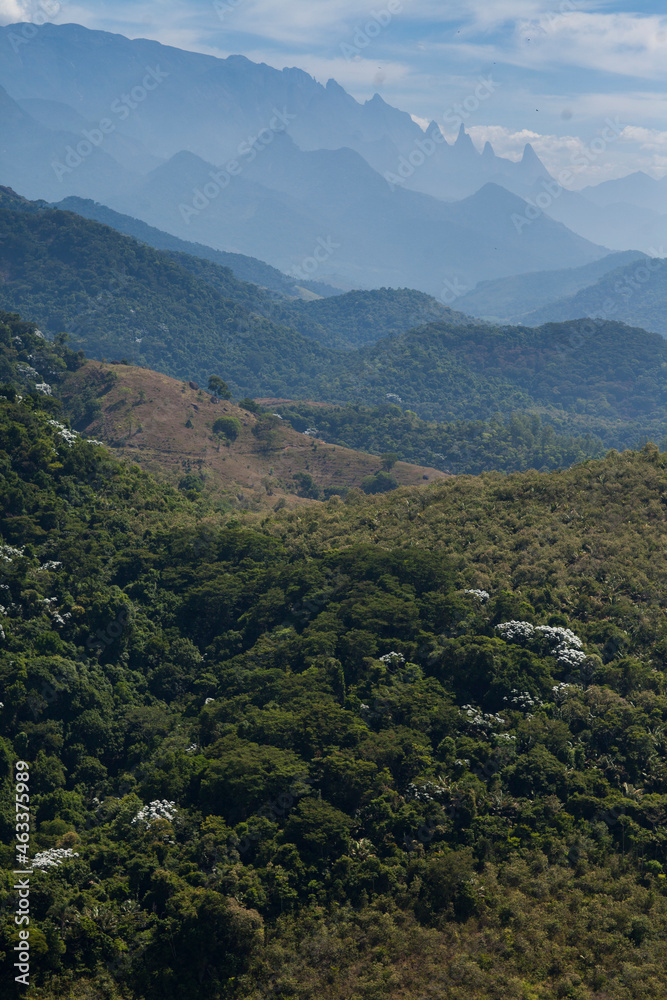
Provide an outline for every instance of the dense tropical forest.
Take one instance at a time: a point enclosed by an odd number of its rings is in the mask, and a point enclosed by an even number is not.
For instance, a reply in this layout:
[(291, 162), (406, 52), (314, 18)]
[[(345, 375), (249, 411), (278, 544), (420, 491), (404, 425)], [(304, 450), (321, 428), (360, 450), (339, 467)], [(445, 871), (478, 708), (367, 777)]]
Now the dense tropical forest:
[[(257, 514), (215, 511), (204, 494), (172, 489), (73, 432), (58, 387), (84, 360), (63, 341), (48, 343), (30, 323), (0, 315), (0, 570), (0, 724), (2, 872), (0, 951), (7, 960), (16, 944), (14, 773), (17, 759), (31, 763), (31, 995), (41, 1000), (64, 996), (89, 1000), (288, 1000), (441, 996), (453, 1000), (624, 1000), (663, 996), (667, 989), (667, 874), (665, 870), (667, 578), (667, 459), (654, 445), (581, 463), (568, 471), (461, 476), (372, 498), (352, 489), (345, 497)], [(9, 960), (3, 964), (3, 997), (20, 996)], [(34, 382), (36, 372), (49, 377), (50, 394)]]
[(502, 419), (442, 423), (422, 420), (415, 413), (390, 402), (374, 408), (357, 406), (329, 407), (304, 403), (272, 404), (276, 410), (298, 430), (314, 434), (327, 441), (361, 449), (386, 457), (388, 465), (392, 457), (441, 469), (454, 474), (468, 473), (475, 474), (492, 469), (504, 471), (547, 470), (566, 467), (593, 457), (602, 457), (605, 451), (602, 440), (597, 436), (559, 433), (536, 413), (516, 413)]

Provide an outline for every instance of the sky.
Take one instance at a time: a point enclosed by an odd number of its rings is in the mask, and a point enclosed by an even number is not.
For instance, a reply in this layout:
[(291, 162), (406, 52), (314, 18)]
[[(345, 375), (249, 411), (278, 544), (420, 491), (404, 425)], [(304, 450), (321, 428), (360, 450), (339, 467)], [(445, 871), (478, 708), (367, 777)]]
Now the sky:
[[(187, 49), (222, 56), (240, 54), (275, 67), (299, 66), (324, 84), (332, 76), (357, 99), (364, 102), (376, 93), (425, 124), (434, 119), (450, 137), (461, 117), (479, 149), (488, 138), (498, 154), (516, 159), (529, 141), (554, 175), (578, 161), (572, 186), (579, 188), (641, 169), (659, 178), (667, 172), (667, 11), (655, 0), (376, 0), (190, 0), (0, 0), (0, 24), (43, 19), (149, 38)], [(481, 79), (492, 80), (491, 93), (480, 101), (474, 96)], [(603, 133), (614, 140), (601, 142)]]

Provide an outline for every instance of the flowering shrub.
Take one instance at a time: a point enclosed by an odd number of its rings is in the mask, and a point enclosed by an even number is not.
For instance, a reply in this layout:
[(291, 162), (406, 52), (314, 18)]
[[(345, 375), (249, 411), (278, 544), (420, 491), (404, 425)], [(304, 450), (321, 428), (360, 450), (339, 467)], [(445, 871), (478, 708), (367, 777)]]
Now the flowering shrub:
[(572, 646), (579, 649), (583, 648), (582, 640), (573, 633), (570, 629), (562, 627), (541, 626), (537, 626), (535, 631), (542, 634), (548, 640), (557, 642), (564, 645)]
[(131, 822), (134, 824), (140, 823), (146, 826), (155, 821), (161, 819), (166, 819), (170, 821), (175, 818), (177, 810), (176, 803), (168, 800), (154, 800), (139, 811)]
[(79, 857), (79, 854), (70, 849), (64, 849), (52, 848), (37, 855), (33, 858), (32, 863), (33, 869), (46, 870), (57, 867), (65, 861), (75, 857)]
[(412, 782), (406, 786), (405, 797), (406, 800), (412, 800), (424, 802), (434, 802), (449, 798), (449, 789), (442, 785), (430, 781), (426, 781), (418, 785)]
[(579, 666), (586, 658), (582, 640), (568, 628), (547, 626), (534, 626), (528, 622), (512, 620), (508, 622), (497, 625), (496, 629), (505, 641), (520, 644), (532, 644), (540, 650), (544, 650), (551, 655), (555, 656), (560, 664), (572, 667)]
[(382, 662), (389, 666), (402, 666), (406, 661), (403, 655), (394, 651), (385, 654), (378, 659)]
[(490, 714), (484, 713), (479, 709), (471, 705), (464, 705), (462, 710), (466, 713), (468, 723), (475, 728), (488, 732), (492, 730), (497, 726), (506, 724), (506, 720), (497, 714)]
[(51, 426), (55, 428), (59, 435), (70, 447), (78, 439), (78, 434), (71, 430), (61, 423), (51, 418), (48, 422)]
[(570, 692), (576, 690), (578, 686), (562, 682), (552, 687), (552, 691), (557, 702), (563, 702)]
[(466, 589), (463, 593), (475, 596), (483, 603), (489, 600), (490, 596), (489, 592), (484, 590), (476, 589)]
[(535, 631), (534, 626), (527, 622), (513, 620), (508, 622), (497, 625), (496, 629), (504, 640), (511, 643), (517, 643), (528, 642), (533, 638)]
[(528, 710), (535, 707), (540, 707), (543, 703), (539, 699), (535, 698), (527, 692), (522, 692), (515, 688), (511, 692), (509, 696), (504, 696), (502, 700), (520, 710)]
[(0, 559), (5, 562), (11, 563), (13, 561), (13, 557), (19, 557), (23, 555), (24, 548), (17, 548), (4, 544), (0, 543)]

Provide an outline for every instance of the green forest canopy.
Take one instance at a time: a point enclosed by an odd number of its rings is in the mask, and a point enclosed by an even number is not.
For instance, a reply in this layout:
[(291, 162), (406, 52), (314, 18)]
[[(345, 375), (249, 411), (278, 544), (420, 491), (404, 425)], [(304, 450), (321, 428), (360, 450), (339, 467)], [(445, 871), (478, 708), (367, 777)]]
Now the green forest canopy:
[[(667, 888), (665, 875), (667, 575), (667, 459), (653, 446), (584, 463), (562, 473), (464, 476), (371, 499), (354, 490), (345, 499), (263, 517), (215, 515), (205, 502), (163, 485), (70, 432), (55, 397), (13, 386), (11, 350), (38, 348), (34, 326), (3, 316), (0, 334), (10, 368), (0, 395), (0, 604), (0, 822), (3, 862), (1, 948), (6, 960), (15, 944), (14, 765), (28, 760), (32, 815), (31, 940), (32, 994), (39, 998), (328, 998), (440, 995), (458, 1000), (658, 997), (666, 990)], [(65, 346), (41, 344), (54, 375), (81, 362)], [(3, 996), (20, 995), (8, 960), (3, 964)]]

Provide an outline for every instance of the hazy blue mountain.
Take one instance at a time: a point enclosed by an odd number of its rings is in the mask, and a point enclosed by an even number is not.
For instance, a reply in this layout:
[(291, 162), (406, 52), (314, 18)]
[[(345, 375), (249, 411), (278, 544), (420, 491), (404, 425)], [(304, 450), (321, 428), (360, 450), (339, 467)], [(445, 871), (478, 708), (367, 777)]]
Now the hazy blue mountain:
[(667, 213), (667, 178), (657, 180), (642, 171), (637, 171), (622, 178), (603, 182), (598, 185), (584, 188), (581, 192), (588, 200), (602, 207), (607, 207), (621, 203), (631, 204), (661, 214)]
[[(324, 87), (301, 69), (290, 68), (280, 71), (236, 55), (223, 59), (177, 49), (143, 39), (134, 40), (73, 25), (46, 24), (27, 46), (10, 45), (11, 26), (0, 28), (0, 81), (16, 99), (56, 101), (71, 107), (88, 122), (110, 117), (118, 131), (165, 160), (184, 149), (217, 164), (237, 155), (239, 144), (269, 126), (277, 108), (290, 114), (290, 133), (303, 150), (353, 148), (381, 173), (398, 172), (402, 162), (417, 158), (426, 137), (410, 115), (387, 104), (379, 94), (361, 105), (332, 79)], [(449, 200), (468, 196), (489, 181), (505, 185), (520, 195), (538, 176), (549, 175), (530, 146), (519, 164), (496, 156), (489, 145), (479, 154), (463, 129), (455, 143), (432, 143), (423, 163), (403, 180), (406, 187)], [(160, 83), (137, 102), (130, 97), (135, 89), (140, 98), (148, 66), (156, 73)], [(480, 86), (481, 101), (492, 98), (497, 84), (489, 76)], [(442, 138), (439, 128), (432, 123), (428, 131)], [(449, 115), (447, 121), (456, 128), (457, 116)], [(130, 96), (123, 108), (123, 95)]]
[(200, 197), (215, 168), (189, 153), (181, 153), (111, 201), (112, 207), (185, 239), (264, 259), (283, 272), (323, 280), (341, 288), (412, 287), (439, 297), (450, 306), (459, 294), (484, 279), (520, 272), (587, 263), (604, 255), (604, 249), (587, 242), (545, 216), (518, 232), (512, 218), (523, 216), (527, 206), (518, 197), (491, 183), (463, 202), (449, 203), (399, 188), (392, 192), (384, 181), (357, 153), (348, 149), (304, 152), (283, 134), (220, 193), (210, 199)]
[(585, 317), (600, 317), (606, 320), (619, 321), (667, 336), (667, 260), (654, 258), (636, 262), (610, 271), (593, 284), (574, 295), (543, 306), (522, 317), (522, 322), (530, 326), (539, 326), (546, 322), (558, 322)]
[(657, 181), (640, 171), (620, 179), (609, 181), (577, 191), (567, 191), (561, 188), (554, 189), (551, 183), (540, 179), (534, 183), (531, 190), (521, 192), (525, 197), (533, 201), (546, 192), (556, 192), (545, 209), (547, 214), (585, 238), (615, 250), (638, 249), (652, 256), (667, 256), (667, 183), (665, 179)]
[[(86, 119), (78, 112), (68, 105), (58, 101), (38, 98), (28, 98), (17, 102), (22, 109), (40, 124), (50, 129), (70, 133), (75, 146), (87, 130), (89, 135), (96, 131), (99, 120)], [(146, 149), (142, 143), (125, 135), (118, 130), (104, 136), (103, 146), (104, 152), (122, 166), (135, 173), (143, 174), (157, 167), (161, 160)]]
[[(111, 226), (120, 232), (134, 237), (155, 248), (183, 253), (207, 259), (218, 265), (230, 268), (239, 279), (288, 295), (299, 295), (294, 280), (266, 263), (253, 257), (216, 250), (207, 245), (189, 242), (150, 226), (136, 218), (116, 212), (104, 205), (89, 199), (70, 197), (53, 206)], [(322, 295), (338, 295), (340, 290), (313, 282), (303, 282), (306, 288), (312, 285)]]
[[(96, 149), (90, 157), (80, 158), (74, 147), (82, 140), (81, 134), (46, 127), (31, 116), (0, 85), (0, 183), (15, 188), (27, 197), (56, 200), (73, 193), (91, 197), (101, 191), (111, 195), (117, 189), (134, 182), (134, 175), (125, 169), (103, 149)], [(54, 161), (62, 163), (63, 170), (54, 170)], [(73, 148), (73, 156), (69, 158), (68, 148)]]
[[(38, 148), (12, 128), (13, 170), (1, 179), (23, 193), (57, 202), (67, 195), (86, 196), (187, 241), (263, 260), (300, 281), (324, 282), (343, 289), (409, 286), (441, 298), (448, 305), (479, 281), (524, 272), (585, 264), (604, 255), (604, 249), (578, 237), (546, 216), (517, 227), (528, 209), (518, 196), (484, 178), (493, 177), (521, 189), (546, 173), (530, 147), (518, 165), (497, 159), (488, 145), (480, 155), (463, 128), (454, 146), (435, 141), (438, 127), (431, 125), (428, 139), (407, 113), (391, 108), (379, 96), (361, 106), (332, 81), (325, 88), (301, 70), (278, 71), (237, 56), (224, 60), (71, 25), (45, 25), (30, 43), (13, 51), (9, 29), (0, 29), (0, 77), (14, 98), (12, 110), (38, 137)], [(447, 178), (463, 177), (473, 194), (459, 202), (446, 202), (389, 180), (369, 164), (367, 142), (375, 149), (404, 151), (407, 181), (442, 195)], [(79, 134), (49, 130), (44, 121), (79, 130)]]
[(481, 282), (470, 292), (457, 300), (457, 307), (470, 315), (503, 322), (521, 322), (527, 313), (542, 307), (548, 307), (556, 300), (571, 296), (594, 283), (605, 274), (622, 266), (646, 259), (646, 255), (637, 251), (627, 251), (620, 253), (610, 254), (596, 261), (578, 268), (567, 268), (553, 271), (537, 272), (490, 281)]

